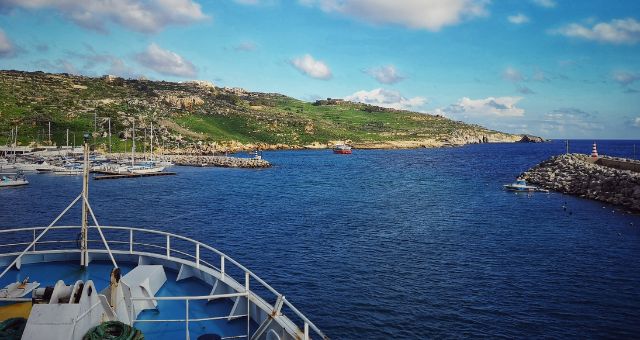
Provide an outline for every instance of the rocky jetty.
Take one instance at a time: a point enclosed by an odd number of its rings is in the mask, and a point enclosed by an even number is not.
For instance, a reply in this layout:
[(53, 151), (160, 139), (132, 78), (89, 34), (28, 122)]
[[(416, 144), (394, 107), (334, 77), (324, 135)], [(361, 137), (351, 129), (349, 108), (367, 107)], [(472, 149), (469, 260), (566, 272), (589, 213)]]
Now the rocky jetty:
[[(620, 160), (605, 158), (596, 159), (583, 154), (569, 154), (552, 157), (522, 174), (527, 181), (547, 189), (591, 199), (597, 200), (624, 207), (632, 211), (640, 212), (640, 172), (629, 170), (622, 170), (608, 166), (615, 162), (620, 162)], [(632, 167), (636, 162), (625, 160)]]
[(271, 166), (269, 162), (260, 158), (245, 158), (222, 156), (199, 156), (177, 155), (171, 156), (164, 156), (164, 158), (170, 160), (177, 165), (184, 166), (218, 167), (247, 168), (267, 168)]

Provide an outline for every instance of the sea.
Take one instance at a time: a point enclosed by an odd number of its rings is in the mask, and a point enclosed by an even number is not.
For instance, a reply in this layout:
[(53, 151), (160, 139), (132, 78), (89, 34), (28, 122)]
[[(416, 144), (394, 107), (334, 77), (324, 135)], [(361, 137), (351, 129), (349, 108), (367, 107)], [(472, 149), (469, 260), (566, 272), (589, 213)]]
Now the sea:
[[(264, 152), (263, 157), (273, 163), (272, 169), (243, 169), (172, 167), (175, 176), (95, 181), (90, 182), (90, 200), (100, 224), (158, 229), (184, 235), (212, 245), (242, 263), (280, 292), (332, 339), (531, 338), (638, 338), (640, 327), (640, 216), (607, 204), (556, 193), (515, 194), (501, 190), (503, 184), (513, 182), (518, 175), (551, 156), (566, 152), (565, 140), (536, 144), (482, 144), (459, 147), (403, 150), (354, 150), (353, 155), (335, 155), (329, 150)], [(81, 190), (81, 177), (32, 174), (26, 187), (0, 190), (0, 230), (21, 226), (46, 226)], [(634, 158), (634, 143), (640, 155), (640, 141), (596, 140), (600, 154)], [(593, 140), (570, 140), (569, 152), (590, 153)], [(79, 225), (79, 208), (58, 223)]]

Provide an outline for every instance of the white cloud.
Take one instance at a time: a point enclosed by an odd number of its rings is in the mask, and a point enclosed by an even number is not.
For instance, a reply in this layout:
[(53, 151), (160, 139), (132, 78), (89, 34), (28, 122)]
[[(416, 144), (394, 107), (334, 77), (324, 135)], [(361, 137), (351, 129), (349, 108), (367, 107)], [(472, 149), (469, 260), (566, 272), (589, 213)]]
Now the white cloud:
[(516, 25), (527, 23), (530, 21), (529, 17), (521, 13), (516, 14), (518, 15), (512, 15), (507, 17), (508, 21), (514, 24), (518, 24)]
[[(106, 53), (99, 53), (90, 44), (84, 44), (86, 52), (76, 51), (66, 51), (67, 60), (76, 59), (83, 62), (83, 66), (80, 71), (80, 73), (90, 75), (95, 74), (96, 70), (99, 74), (107, 74), (116, 75), (125, 78), (137, 78), (141, 76), (133, 69), (126, 64), (124, 60), (116, 56)], [(103, 68), (98, 70), (95, 68)], [(105, 69), (104, 66), (108, 66)]]
[(14, 45), (1, 28), (0, 31), (0, 58), (5, 57), (11, 57), (15, 55), (16, 49)]
[(639, 127), (640, 127), (640, 117), (636, 117), (634, 121), (634, 126)]
[(387, 90), (380, 88), (369, 91), (362, 90), (344, 98), (345, 100), (357, 102), (395, 109), (414, 110), (418, 109), (427, 103), (427, 99), (419, 96), (411, 98), (407, 98), (401, 95), (399, 91)]
[(533, 3), (542, 7), (548, 8), (552, 8), (556, 7), (556, 3), (555, 0), (532, 0)]
[(555, 131), (559, 133), (567, 133), (567, 131), (578, 131), (583, 132), (587, 131), (604, 130), (604, 125), (594, 121), (592, 114), (576, 108), (561, 108), (552, 111), (544, 115), (542, 124), (542, 128), (548, 131)]
[(395, 24), (417, 29), (426, 29), (432, 31), (438, 31), (443, 27), (457, 24), (466, 19), (487, 15), (486, 5), (490, 2), (486, 0), (397, 0), (393, 1), (385, 0), (299, 0), (303, 5), (319, 7), (324, 11), (330, 13), (334, 12), (353, 17), (376, 24)]
[(524, 80), (524, 77), (520, 71), (512, 67), (508, 67), (503, 71), (502, 75), (503, 79), (513, 82), (519, 82)]
[(161, 74), (173, 76), (192, 78), (196, 76), (197, 70), (193, 64), (176, 53), (168, 50), (164, 50), (156, 44), (152, 42), (145, 51), (136, 55), (136, 59), (140, 64)]
[(569, 37), (614, 44), (627, 44), (631, 45), (640, 41), (640, 23), (631, 17), (624, 19), (615, 19), (607, 23), (604, 22), (596, 23), (589, 27), (577, 23), (573, 23), (560, 28), (551, 32)]
[(506, 97), (490, 97), (483, 99), (471, 99), (467, 97), (461, 98), (458, 102), (443, 109), (438, 109), (437, 111), (447, 116), (454, 117), (485, 116), (500, 117), (519, 117), (523, 116), (525, 112), (524, 109), (517, 107), (517, 104), (523, 97)]
[(623, 86), (627, 86), (639, 80), (640, 80), (640, 73), (635, 73), (623, 71), (618, 71), (620, 72), (615, 72), (613, 75), (613, 79), (621, 85)]
[(291, 65), (298, 69), (302, 73), (314, 78), (318, 79), (327, 80), (332, 77), (332, 73), (328, 66), (322, 61), (317, 60), (313, 58), (310, 54), (305, 54), (304, 56), (295, 58), (290, 61)]
[(0, 8), (21, 8), (31, 10), (44, 10), (53, 9), (63, 14), (66, 18), (83, 27), (100, 31), (106, 31), (105, 24), (110, 22), (122, 25), (132, 30), (147, 33), (158, 32), (168, 25), (181, 24), (188, 24), (208, 18), (201, 10), (200, 5), (190, 0), (158, 0), (154, 1), (136, 0), (111, 0), (107, 1), (101, 0), (1, 0)]
[(373, 77), (379, 82), (383, 84), (393, 84), (399, 82), (405, 78), (400, 75), (394, 65), (387, 65), (385, 66), (377, 67), (367, 70), (367, 73)]

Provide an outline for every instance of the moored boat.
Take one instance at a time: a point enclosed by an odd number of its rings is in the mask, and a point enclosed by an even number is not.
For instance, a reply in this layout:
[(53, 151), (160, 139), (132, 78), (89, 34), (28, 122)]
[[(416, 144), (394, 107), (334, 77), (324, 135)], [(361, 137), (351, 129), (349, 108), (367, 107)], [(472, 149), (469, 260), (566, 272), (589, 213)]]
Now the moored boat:
[(25, 176), (20, 173), (3, 173), (5, 174), (0, 174), (0, 187), (10, 187), (21, 186), (29, 184), (28, 180), (25, 177)]
[(54, 167), (51, 172), (56, 175), (60, 175), (71, 176), (81, 175), (83, 171), (81, 165), (76, 163), (71, 163), (73, 164), (68, 164), (61, 167)]
[(548, 192), (548, 190), (540, 188), (539, 187), (527, 184), (526, 180), (522, 178), (518, 178), (515, 183), (507, 184), (503, 185), (503, 188), (508, 191), (521, 192)]
[(336, 154), (350, 154), (352, 153), (352, 149), (351, 146), (344, 144), (338, 144), (333, 148), (333, 152)]

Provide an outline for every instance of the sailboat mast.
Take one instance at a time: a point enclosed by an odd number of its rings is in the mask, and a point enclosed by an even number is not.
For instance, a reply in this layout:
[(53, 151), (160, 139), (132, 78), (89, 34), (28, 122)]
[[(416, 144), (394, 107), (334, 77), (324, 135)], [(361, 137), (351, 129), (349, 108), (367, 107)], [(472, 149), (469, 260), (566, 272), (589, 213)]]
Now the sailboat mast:
[(153, 147), (153, 122), (151, 122), (151, 130), (150, 132), (151, 136), (151, 141), (150, 148), (151, 158), (152, 162), (154, 160)]
[(131, 165), (134, 166), (135, 162), (135, 120), (134, 118), (132, 129), (132, 142), (131, 161)]

